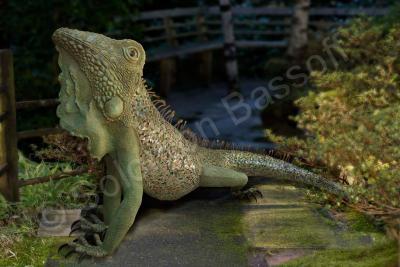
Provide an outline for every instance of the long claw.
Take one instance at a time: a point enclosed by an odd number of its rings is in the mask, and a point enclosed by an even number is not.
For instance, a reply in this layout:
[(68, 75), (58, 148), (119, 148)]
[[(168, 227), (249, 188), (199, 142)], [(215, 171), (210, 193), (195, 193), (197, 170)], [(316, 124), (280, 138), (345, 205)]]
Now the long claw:
[(98, 218), (99, 217), (94, 214), (90, 214), (90, 218), (92, 219), (94, 223), (98, 224), (102, 224), (103, 222)]
[(100, 238), (99, 234), (95, 233), (94, 236), (95, 242), (97, 246), (101, 246), (102, 244), (102, 242)]
[(58, 253), (60, 253), (62, 249), (68, 246), (68, 244), (65, 244), (61, 245), (58, 249)]
[(262, 198), (263, 196), (262, 192), (260, 190), (253, 188), (248, 188), (250, 189), (243, 190), (236, 192), (234, 192), (234, 196), (242, 200), (245, 199), (248, 201), (252, 201), (254, 199), (257, 203), (258, 201), (258, 197)]
[(63, 257), (68, 258), (74, 253), (76, 253), (76, 252), (74, 249), (69, 252)]
[(76, 220), (76, 221), (72, 223), (71, 228), (72, 229), (78, 224), (80, 224), (80, 220)]
[(89, 256), (83, 253), (82, 252), (78, 259), (78, 263), (81, 263), (84, 259), (88, 257), (89, 259)]
[(78, 239), (82, 245), (89, 246), (90, 246), (90, 245), (86, 239), (82, 236), (80, 237), (78, 238), (80, 239)]
[(80, 227), (76, 227), (75, 229), (72, 229), (69, 235), (70, 237), (74, 232), (79, 231), (82, 229)]
[(78, 258), (77, 262), (80, 263), (82, 262), (85, 256), (85, 254), (81, 253), (80, 252), (80, 256)]

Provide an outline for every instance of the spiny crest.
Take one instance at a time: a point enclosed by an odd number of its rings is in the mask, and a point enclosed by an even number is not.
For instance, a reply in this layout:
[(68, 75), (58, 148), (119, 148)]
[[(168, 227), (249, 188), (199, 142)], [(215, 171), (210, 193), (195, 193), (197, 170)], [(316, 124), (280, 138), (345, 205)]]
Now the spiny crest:
[(161, 99), (153, 90), (146, 85), (146, 86), (145, 86), (154, 106), (155, 106), (164, 119), (180, 131), (184, 131), (186, 126), (186, 121), (178, 118), (175, 112), (171, 107), (171, 106), (167, 104), (165, 100)]
[(206, 139), (201, 137), (195, 133), (190, 129), (186, 127), (187, 122), (185, 120), (177, 118), (175, 111), (167, 104), (165, 100), (161, 99), (153, 90), (145, 85), (145, 86), (154, 106), (155, 106), (165, 120), (179, 130), (186, 139), (202, 147), (213, 149), (236, 150), (241, 151), (245, 151), (259, 154), (263, 155), (267, 155), (287, 162), (292, 162), (296, 156), (288, 152), (284, 152), (276, 149), (265, 149), (255, 148), (249, 145), (248, 146), (235, 144), (233, 143), (221, 140), (212, 140)]
[(222, 140), (211, 140), (203, 138), (199, 136), (191, 130), (187, 128), (182, 133), (186, 139), (192, 142), (197, 144), (202, 147), (213, 149), (233, 150), (250, 152), (262, 155), (267, 155), (271, 157), (276, 158), (287, 162), (291, 162), (296, 158), (292, 153), (286, 152), (276, 149), (268, 149), (256, 148), (250, 145), (240, 145)]

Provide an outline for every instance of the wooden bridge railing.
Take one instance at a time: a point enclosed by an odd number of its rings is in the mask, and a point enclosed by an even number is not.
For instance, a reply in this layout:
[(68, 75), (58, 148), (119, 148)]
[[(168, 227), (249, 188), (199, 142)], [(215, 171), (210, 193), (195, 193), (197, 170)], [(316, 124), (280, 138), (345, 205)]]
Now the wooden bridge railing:
[[(174, 58), (196, 53), (201, 53), (209, 56), (201, 57), (203, 61), (199, 65), (205, 73), (211, 74), (212, 60), (211, 50), (222, 49), (225, 41), (223, 35), (220, 7), (212, 6), (210, 7), (182, 8), (145, 12), (135, 17), (125, 18), (136, 22), (142, 26), (143, 34), (142, 42), (147, 52), (148, 62), (160, 61), (161, 67), (161, 93), (166, 95), (174, 79), (175, 67)], [(293, 8), (268, 7), (232, 7), (235, 41), (235, 46), (239, 48), (287, 48), (291, 30)], [(361, 15), (380, 16), (387, 14), (388, 9), (364, 8), (310, 8), (309, 32), (311, 33), (329, 30), (343, 24), (350, 18)], [(205, 76), (204, 80), (209, 81), (211, 77)]]
[[(142, 25), (144, 36), (142, 40), (149, 53), (148, 59), (150, 62), (174, 56), (179, 56), (212, 48), (219, 48), (223, 45), (221, 16), (219, 7), (213, 6), (212, 7), (182, 8), (144, 12), (137, 16), (129, 18)], [(285, 47), (291, 24), (291, 18), (293, 14), (293, 8), (265, 7), (232, 7), (236, 38), (239, 47)], [(348, 19), (359, 15), (378, 16), (386, 15), (389, 9), (381, 8), (310, 8), (310, 31), (325, 30), (341, 25)], [(180, 49), (171, 49), (171, 40), (176, 48), (177, 44)], [(199, 35), (207, 36), (207, 39), (198, 39)]]

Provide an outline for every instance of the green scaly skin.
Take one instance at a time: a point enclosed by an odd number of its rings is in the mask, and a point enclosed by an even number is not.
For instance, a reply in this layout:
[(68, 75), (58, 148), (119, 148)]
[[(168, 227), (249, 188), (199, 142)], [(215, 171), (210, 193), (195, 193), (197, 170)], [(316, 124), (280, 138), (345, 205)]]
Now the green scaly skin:
[[(61, 126), (76, 136), (88, 138), (90, 154), (99, 160), (105, 158), (107, 169), (107, 180), (105, 178), (103, 215), (104, 223), (92, 213), (91, 220), (81, 219), (80, 228), (93, 235), (96, 244), (90, 244), (83, 236), (68, 245), (72, 251), (91, 256), (100, 257), (112, 254), (119, 245), (134, 221), (142, 199), (143, 192), (159, 200), (176, 200), (199, 187), (229, 187), (239, 189), (247, 184), (248, 176), (267, 176), (280, 178), (313, 186), (337, 195), (344, 194), (344, 190), (340, 186), (317, 175), (280, 160), (264, 155), (234, 150), (208, 149), (188, 140), (175, 126), (168, 122), (156, 106), (164, 103), (160, 100), (154, 101), (142, 78), (146, 52), (140, 44), (132, 40), (115, 40), (100, 34), (60, 28), (53, 35), (53, 40), (59, 53), (59, 64), (62, 71), (59, 78), (61, 83), (60, 104), (57, 111)], [(104, 238), (100, 238), (99, 232), (105, 233)]]

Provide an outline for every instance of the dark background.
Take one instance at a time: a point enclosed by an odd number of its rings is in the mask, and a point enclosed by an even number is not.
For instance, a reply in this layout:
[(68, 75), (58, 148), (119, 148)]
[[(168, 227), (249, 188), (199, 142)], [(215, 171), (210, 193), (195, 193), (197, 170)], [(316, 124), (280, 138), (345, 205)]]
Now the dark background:
[[(63, 27), (69, 27), (103, 33), (118, 38), (128, 38), (140, 41), (142, 37), (141, 32), (141, 27), (128, 19), (124, 19), (144, 11), (182, 7), (191, 7), (199, 5), (218, 5), (218, 1), (214, 0), (177, 0), (173, 1), (157, 0), (129, 0), (125, 1), (113, 0), (106, 1), (92, 0), (83, 1), (79, 0), (64, 1), (60, 0), (37, 0), (33, 1), (19, 0), (0, 0), (0, 48), (11, 48), (14, 54), (16, 93), (17, 101), (24, 100), (53, 98), (57, 97), (59, 88), (57, 78), (59, 71), (57, 65), (57, 55), (50, 37), (56, 28)], [(238, 56), (240, 72), (242, 76), (264, 78), (263, 68), (269, 56), (268, 51), (260, 49), (255, 49), (244, 51), (239, 51)], [(18, 112), (18, 129), (20, 130), (54, 126), (58, 122), (52, 111), (40, 109), (34, 112)], [(384, 6), (397, 2), (393, 0), (326, 1), (312, 0), (312, 6), (353, 7), (372, 7)], [(236, 0), (231, 5), (260, 6), (292, 6), (294, 1)], [(145, 76), (157, 90), (158, 68), (151, 65), (146, 65)], [(215, 79), (224, 79), (224, 74), (223, 64), (217, 64), (215, 70), (216, 75)], [(185, 72), (186, 67), (180, 67), (178, 77), (188, 77)], [(189, 83), (184, 86), (197, 86), (199, 81), (190, 79)], [(284, 50), (273, 50), (274, 56), (284, 54)]]

